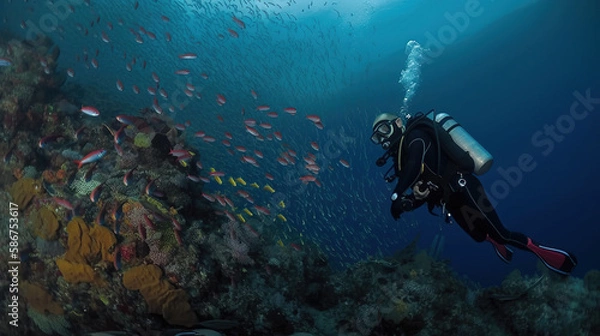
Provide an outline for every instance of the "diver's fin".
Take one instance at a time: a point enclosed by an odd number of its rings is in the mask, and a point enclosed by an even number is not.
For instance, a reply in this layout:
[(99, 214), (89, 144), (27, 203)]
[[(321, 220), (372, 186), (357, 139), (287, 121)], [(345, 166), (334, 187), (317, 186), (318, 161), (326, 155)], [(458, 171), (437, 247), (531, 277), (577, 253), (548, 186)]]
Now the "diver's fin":
[(528, 237), (527, 248), (539, 257), (544, 264), (550, 269), (556, 272), (567, 276), (577, 264), (577, 260), (575, 256), (563, 250), (538, 244), (533, 241)]
[(512, 259), (513, 251), (505, 245), (503, 245), (499, 243), (494, 240), (488, 235), (487, 234), (486, 240), (490, 242), (493, 246), (496, 252), (500, 259), (504, 261), (505, 263), (509, 263)]

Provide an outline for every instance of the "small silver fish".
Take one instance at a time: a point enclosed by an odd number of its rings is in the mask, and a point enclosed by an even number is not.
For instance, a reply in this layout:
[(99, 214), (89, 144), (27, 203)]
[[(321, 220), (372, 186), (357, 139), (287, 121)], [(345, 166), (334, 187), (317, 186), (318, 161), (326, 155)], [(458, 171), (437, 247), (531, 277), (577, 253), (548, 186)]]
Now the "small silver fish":
[(6, 58), (0, 58), (0, 66), (10, 66), (12, 65), (12, 61), (10, 59)]

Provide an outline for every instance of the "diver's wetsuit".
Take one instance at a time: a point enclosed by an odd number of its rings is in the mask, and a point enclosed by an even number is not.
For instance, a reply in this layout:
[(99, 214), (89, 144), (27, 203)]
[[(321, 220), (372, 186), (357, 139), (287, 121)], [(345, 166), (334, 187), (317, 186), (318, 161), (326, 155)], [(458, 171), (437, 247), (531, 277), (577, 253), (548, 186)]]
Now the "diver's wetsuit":
[[(401, 170), (398, 166), (397, 153), (392, 157), (396, 158), (395, 170), (398, 181), (394, 191), (397, 195), (401, 195), (418, 181), (422, 181), (424, 186), (429, 182), (433, 182), (439, 189), (429, 186), (430, 194), (425, 200), (416, 200), (413, 194), (406, 196), (414, 202), (411, 211), (427, 203), (431, 211), (434, 206), (442, 206), (445, 194), (445, 208), (459, 225), (464, 230), (477, 242), (481, 242), (487, 239), (494, 245), (499, 256), (506, 262), (510, 261), (513, 252), (502, 245), (506, 244), (535, 253), (550, 268), (562, 274), (568, 274), (577, 262), (574, 256), (564, 251), (539, 245), (522, 233), (510, 231), (503, 226), (494, 208), (491, 204), (480, 181), (470, 173), (461, 173), (443, 151), (440, 156), (441, 161), (440, 172), (437, 172), (438, 164), (437, 142), (426, 132), (417, 127), (407, 133), (403, 141), (403, 148), (401, 156)], [(467, 182), (462, 188), (458, 182), (461, 177)], [(498, 251), (504, 249), (503, 254)]]
[[(447, 155), (441, 154), (441, 172), (437, 172), (437, 143), (425, 131), (414, 129), (406, 135), (404, 149), (402, 156), (402, 169), (394, 192), (400, 195), (420, 180), (427, 182), (427, 171), (421, 174), (422, 163), (425, 164), (425, 169), (440, 175), (450, 175), (451, 177), (448, 185), (438, 186), (442, 188), (450, 188), (451, 192), (445, 208), (453, 217), (456, 222), (475, 240), (479, 242), (484, 241), (488, 234), (496, 241), (501, 244), (509, 244), (519, 248), (527, 250), (527, 237), (523, 234), (510, 231), (504, 227), (486, 195), (482, 185), (476, 177), (468, 173), (461, 174), (467, 183), (465, 187), (461, 187), (457, 184), (460, 176), (453, 165), (449, 164)], [(413, 209), (427, 202), (436, 205), (441, 205), (443, 193), (441, 189), (437, 192), (430, 189), (430, 195), (426, 201), (415, 201)], [(396, 163), (397, 173), (399, 168)]]

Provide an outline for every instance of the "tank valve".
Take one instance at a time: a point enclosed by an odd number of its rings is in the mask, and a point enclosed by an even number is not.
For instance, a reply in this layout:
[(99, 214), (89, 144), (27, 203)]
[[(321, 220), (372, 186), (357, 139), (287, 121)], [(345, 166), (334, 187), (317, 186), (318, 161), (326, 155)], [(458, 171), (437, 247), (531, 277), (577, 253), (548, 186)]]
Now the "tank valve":
[(465, 187), (467, 183), (468, 182), (464, 179), (462, 174), (460, 174), (460, 177), (458, 181), (458, 185), (461, 187)]

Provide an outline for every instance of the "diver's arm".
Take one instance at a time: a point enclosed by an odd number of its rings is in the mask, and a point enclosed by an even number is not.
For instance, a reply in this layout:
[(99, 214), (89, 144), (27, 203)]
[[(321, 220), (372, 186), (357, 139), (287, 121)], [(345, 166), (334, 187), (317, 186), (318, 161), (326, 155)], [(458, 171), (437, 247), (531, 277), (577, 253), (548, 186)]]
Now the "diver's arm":
[(406, 152), (402, 155), (407, 155), (408, 159), (403, 168), (394, 192), (391, 197), (392, 201), (391, 212), (393, 218), (397, 220), (403, 212), (414, 210), (424, 204), (426, 200), (416, 200), (414, 194), (407, 195), (403, 195), (406, 190), (414, 185), (418, 180), (420, 175), (426, 149), (426, 144), (427, 134), (422, 131), (414, 130), (412, 136), (407, 137), (408, 144)]
[(396, 186), (393, 193), (399, 198), (403, 195), (405, 191), (412, 187), (418, 180), (420, 175), (426, 150), (426, 144), (429, 137), (425, 132), (418, 130), (414, 130), (411, 135), (413, 135), (404, 140), (409, 142), (406, 151), (401, 155), (406, 155), (408, 159), (402, 169)]
[(414, 193), (406, 196), (402, 196), (394, 201), (393, 199), (392, 205), (390, 210), (393, 218), (397, 220), (402, 213), (412, 211), (426, 203), (425, 199), (416, 200)]

